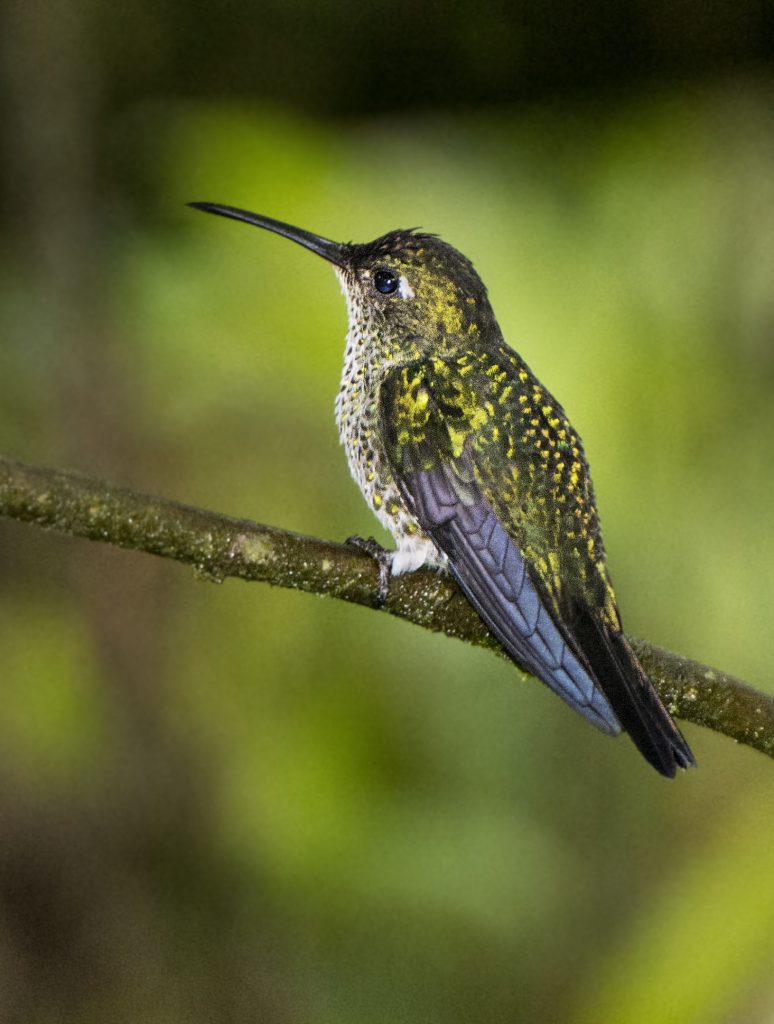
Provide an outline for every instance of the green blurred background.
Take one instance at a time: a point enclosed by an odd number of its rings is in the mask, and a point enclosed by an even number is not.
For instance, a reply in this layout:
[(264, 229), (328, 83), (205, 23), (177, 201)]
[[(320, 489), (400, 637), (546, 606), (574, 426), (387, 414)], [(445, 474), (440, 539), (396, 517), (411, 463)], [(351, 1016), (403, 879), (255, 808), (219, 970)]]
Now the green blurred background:
[[(379, 532), (348, 474), (332, 418), (345, 330), (345, 308), (329, 267), (281, 239), (185, 210), (187, 200), (243, 205), (338, 239), (365, 240), (397, 226), (422, 225), (460, 247), (480, 269), (506, 336), (569, 410), (591, 458), (612, 569), (628, 630), (772, 689), (774, 554), (774, 10), (767, 2), (527, 3), (226, 3), (9, 0), (0, 11), (3, 159), (0, 199), (0, 439), (6, 455), (92, 474), (190, 503), (330, 538)], [(0, 1019), (4, 1022), (308, 1022), (312, 1024), (506, 1022), (774, 1022), (774, 767), (760, 755), (688, 725), (700, 769), (667, 784), (622, 740), (612, 743), (498, 658), (361, 609), (256, 585), (206, 583), (178, 565), (0, 522)]]

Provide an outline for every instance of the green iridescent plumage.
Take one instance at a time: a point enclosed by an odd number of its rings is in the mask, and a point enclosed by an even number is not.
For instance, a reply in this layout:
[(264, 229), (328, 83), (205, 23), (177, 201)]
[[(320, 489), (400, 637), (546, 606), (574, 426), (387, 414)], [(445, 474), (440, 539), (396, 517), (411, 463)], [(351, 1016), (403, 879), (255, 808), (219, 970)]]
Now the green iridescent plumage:
[(435, 460), (447, 461), (459, 474), (470, 464), (479, 488), (551, 597), (555, 612), (560, 615), (567, 596), (586, 602), (615, 629), (621, 628), (605, 561), (592, 485), (581, 444), (562, 409), (512, 350), (500, 344), (467, 348), (449, 359), (431, 359), (394, 370), (389, 386), (393, 395), (390, 463), (402, 466), (409, 445), (422, 450), (425, 469)]
[(581, 714), (610, 735), (626, 730), (645, 758), (665, 776), (694, 763), (692, 754), (651, 685), (624, 635), (605, 559), (593, 489), (581, 442), (562, 409), (502, 337), (484, 287), (469, 260), (437, 237), (410, 231), (395, 231), (364, 245), (340, 244), (261, 216), (212, 204), (195, 204), (206, 210), (252, 223), (298, 242), (335, 264), (348, 304), (349, 326), (342, 381), (336, 403), (336, 418), (351, 470), (371, 508), (396, 539), (397, 549), (391, 560), (393, 574), (428, 564), (448, 569), (506, 651)]

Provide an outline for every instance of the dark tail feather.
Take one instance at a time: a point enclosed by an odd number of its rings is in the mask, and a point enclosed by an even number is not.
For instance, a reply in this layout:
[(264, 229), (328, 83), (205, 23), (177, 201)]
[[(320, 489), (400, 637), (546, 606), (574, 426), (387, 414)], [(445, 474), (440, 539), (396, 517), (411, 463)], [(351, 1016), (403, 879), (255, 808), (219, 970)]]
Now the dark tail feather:
[(614, 633), (585, 608), (576, 608), (572, 631), (588, 661), (593, 672), (622, 726), (629, 734), (635, 745), (649, 763), (664, 776), (674, 778), (677, 768), (695, 767), (695, 761), (692, 752), (664, 706), (623, 633)]

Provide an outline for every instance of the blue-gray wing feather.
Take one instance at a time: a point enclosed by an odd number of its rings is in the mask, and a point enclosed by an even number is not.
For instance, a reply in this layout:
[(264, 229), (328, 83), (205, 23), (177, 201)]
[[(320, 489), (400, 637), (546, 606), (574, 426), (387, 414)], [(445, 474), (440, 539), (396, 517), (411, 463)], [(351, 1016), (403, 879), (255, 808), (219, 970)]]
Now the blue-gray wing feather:
[(422, 527), (448, 556), (451, 573), (489, 628), (510, 655), (527, 670), (542, 680), (563, 700), (603, 731), (612, 735), (619, 734), (621, 727), (609, 703), (556, 624), (530, 575), (524, 558), (474, 481), (463, 481), (448, 464), (437, 462), (431, 469), (420, 469), (413, 465), (404, 465), (399, 484)]

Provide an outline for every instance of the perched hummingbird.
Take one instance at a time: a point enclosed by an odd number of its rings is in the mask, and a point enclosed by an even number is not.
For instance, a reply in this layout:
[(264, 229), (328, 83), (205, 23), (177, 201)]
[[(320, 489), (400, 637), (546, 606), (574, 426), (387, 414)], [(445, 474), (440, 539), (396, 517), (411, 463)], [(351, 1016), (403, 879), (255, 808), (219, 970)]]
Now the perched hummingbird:
[(436, 236), (413, 230), (394, 230), (366, 244), (338, 243), (268, 217), (213, 203), (192, 203), (192, 207), (267, 229), (302, 245), (334, 265), (346, 298), (349, 322), (342, 379), (335, 406), (338, 428), (352, 474), (370, 507), (396, 540), (397, 550), (389, 556), (393, 576), (426, 565), (449, 571), (492, 633), (518, 664), (539, 678), (563, 700), (608, 735), (625, 730), (647, 761), (666, 777), (695, 764), (690, 749), (665, 708), (625, 636), (606, 563), (592, 483), (581, 442), (559, 404), (503, 339), (482, 282), (468, 258)]

